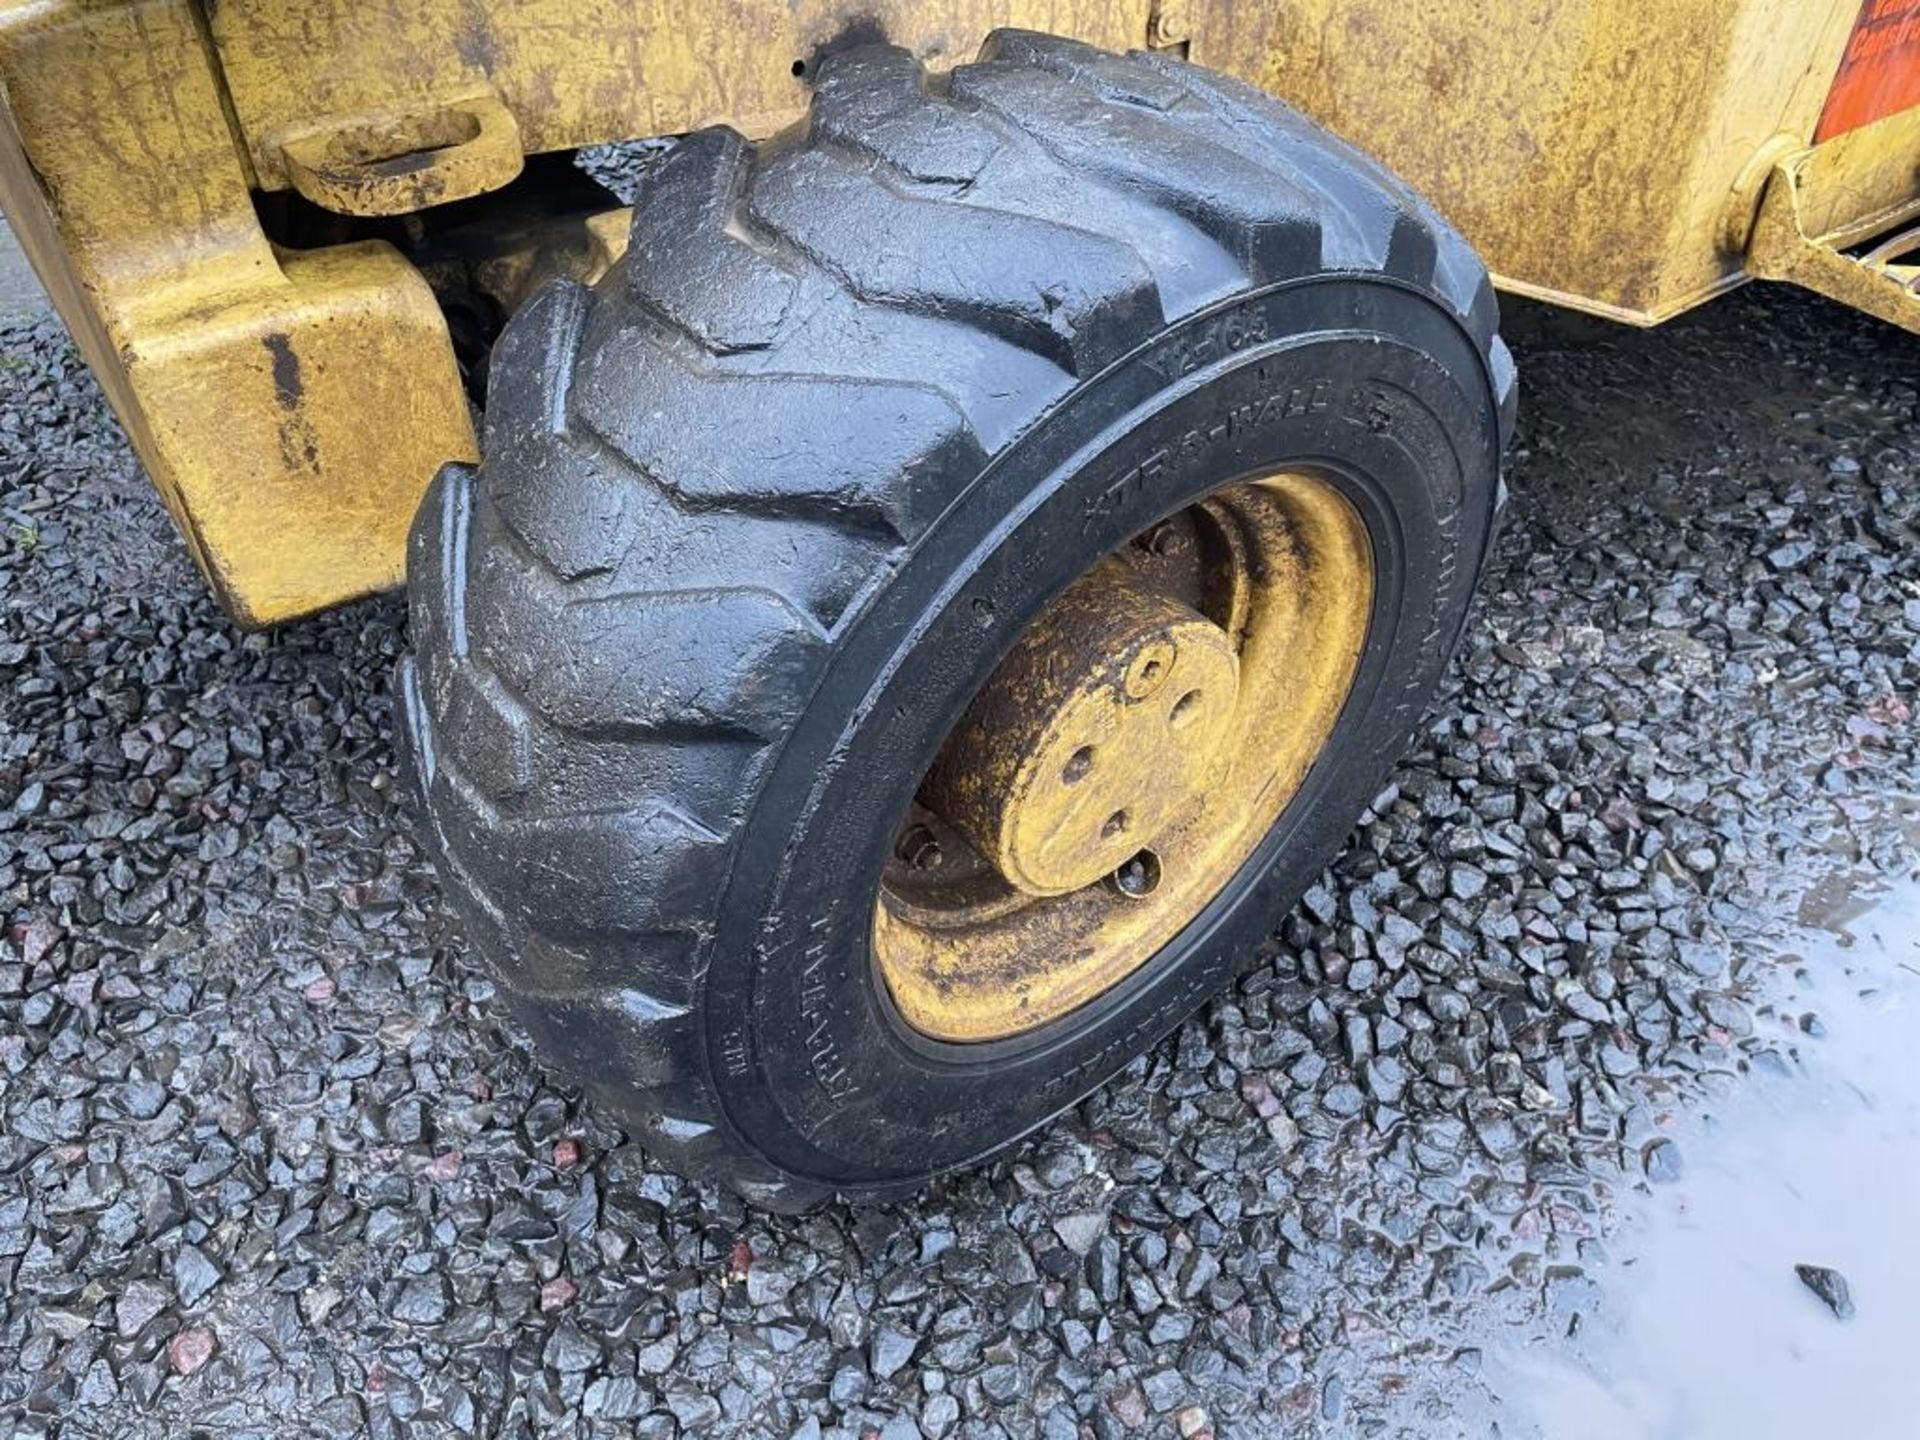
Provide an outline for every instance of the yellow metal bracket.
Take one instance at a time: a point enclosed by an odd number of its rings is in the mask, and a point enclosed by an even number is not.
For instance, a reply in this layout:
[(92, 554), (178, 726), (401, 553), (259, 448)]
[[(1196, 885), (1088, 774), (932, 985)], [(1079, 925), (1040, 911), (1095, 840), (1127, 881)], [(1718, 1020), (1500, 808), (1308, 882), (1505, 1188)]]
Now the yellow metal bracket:
[(1920, 112), (1908, 112), (1775, 160), (1747, 243), (1746, 268), (1755, 277), (1794, 283), (1920, 334), (1920, 186)]
[(494, 92), (484, 90), (420, 112), (372, 117), (292, 136), (281, 142), (282, 158), (293, 186), (309, 200), (337, 213), (366, 216), (403, 215), (432, 205), (468, 198), (503, 186), (519, 175), (524, 165), (521, 138), (516, 119)]

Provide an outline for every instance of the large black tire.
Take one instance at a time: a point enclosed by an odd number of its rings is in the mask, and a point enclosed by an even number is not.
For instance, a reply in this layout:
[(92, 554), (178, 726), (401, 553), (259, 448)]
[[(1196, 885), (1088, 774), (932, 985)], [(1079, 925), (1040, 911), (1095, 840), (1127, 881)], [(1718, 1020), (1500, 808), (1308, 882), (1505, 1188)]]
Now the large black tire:
[[(994, 1152), (1073, 1103), (1213, 994), (1334, 853), (1416, 725), (1462, 623), (1492, 528), (1514, 381), (1484, 268), (1461, 238), (1404, 185), (1285, 106), (1247, 87), (1158, 55), (1113, 56), (1063, 39), (1000, 31), (975, 63), (935, 78), (893, 47), (853, 49), (822, 62), (808, 122), (760, 146), (719, 128), (689, 136), (645, 180), (627, 257), (594, 287), (550, 285), (513, 318), (493, 357), (483, 466), (446, 468), (424, 502), (409, 552), (415, 650), (401, 671), (407, 743), (447, 890), (537, 1041), (671, 1165), (782, 1209), (838, 1192), (887, 1193)], [(1366, 520), (1379, 570), (1369, 642), (1333, 740), (1256, 856), (1178, 939), (1111, 993), (1030, 1037), (975, 1046), (939, 1045), (901, 1025), (867, 952), (871, 905), (891, 836), (940, 739), (1027, 621), (1095, 557), (1210, 489), (1293, 460), (1330, 475)]]

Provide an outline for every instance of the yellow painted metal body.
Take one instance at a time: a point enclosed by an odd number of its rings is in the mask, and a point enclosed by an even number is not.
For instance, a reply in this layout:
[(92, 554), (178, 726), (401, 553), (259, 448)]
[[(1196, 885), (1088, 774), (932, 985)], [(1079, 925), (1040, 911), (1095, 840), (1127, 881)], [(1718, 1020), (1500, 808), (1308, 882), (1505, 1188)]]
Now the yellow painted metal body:
[(1502, 287), (1637, 324), (1654, 324), (1746, 279), (1743, 253), (1722, 241), (1736, 187), (1756, 155), (1779, 135), (1801, 149), (1809, 142), (1859, 8), (1855, 0), (1471, 0), (1414, 5), (1295, 0), (1273, 6), (1227, 2), (1195, 57), (1247, 73), (1232, 57), (1247, 57), (1253, 78), (1379, 158), (1433, 199), (1481, 251)]
[[(292, 253), (269, 241), (258, 200), (289, 191), (336, 217), (417, 217), (424, 208), (493, 194), (521, 171), (523, 155), (724, 122), (760, 135), (803, 114), (810, 62), (835, 43), (887, 37), (942, 66), (965, 60), (994, 26), (1023, 25), (1118, 49), (1154, 44), (1285, 96), (1422, 188), (1468, 234), (1507, 288), (1636, 323), (1654, 323), (1754, 275), (1796, 279), (1920, 330), (1896, 253), (1866, 267), (1846, 250), (1920, 211), (1912, 111), (1813, 146), (1815, 126), (1859, 9), (1858, 0), (1476, 0), (908, 0), (563, 0), (0, 0), (0, 200), (216, 588), (241, 621), (269, 624), (396, 583), (413, 503), (440, 461), (472, 457), (475, 440), (440, 304), (404, 250), (377, 238)], [(504, 256), (498, 269), (536, 274), (542, 261)]]
[(416, 499), (441, 460), (474, 455), (475, 439), (440, 309), (419, 273), (391, 247), (370, 241), (299, 255), (276, 252), (255, 217), (251, 172), (235, 145), (214, 56), (194, 10), (174, 0), (121, 4), (32, 4), (0, 11), (0, 71), (9, 123), (0, 131), (0, 201), (217, 591), (242, 623), (267, 624), (392, 586), (402, 578), (404, 537)]

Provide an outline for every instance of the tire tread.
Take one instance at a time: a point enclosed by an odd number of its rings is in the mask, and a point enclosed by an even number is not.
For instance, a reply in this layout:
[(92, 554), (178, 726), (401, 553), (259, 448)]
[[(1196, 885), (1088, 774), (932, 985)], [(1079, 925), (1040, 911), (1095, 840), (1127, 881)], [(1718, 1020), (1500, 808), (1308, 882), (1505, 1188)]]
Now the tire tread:
[[(1120, 56), (1029, 32), (998, 31), (975, 62), (938, 79), (889, 46), (846, 50), (822, 63), (806, 130), (755, 148), (724, 127), (692, 134), (650, 170), (637, 200), (628, 256), (593, 290), (563, 281), (544, 288), (508, 325), (492, 365), (484, 467), (445, 466), (427, 494), (409, 544), (416, 641), (398, 677), (407, 753), (450, 895), (536, 1040), (594, 1059), (588, 1086), (620, 1111), (645, 1147), (685, 1174), (726, 1182), (761, 1206), (798, 1209), (827, 1193), (823, 1183), (778, 1171), (731, 1128), (713, 1084), (699, 1000), (703, 955), (754, 784), (806, 704), (843, 618), (989, 460), (992, 375), (964, 394), (923, 379), (909, 328), (876, 325), (862, 375), (831, 372), (808, 346), (809, 320), (830, 305), (903, 315), (997, 338), (1084, 379), (1219, 294), (1335, 271), (1367, 271), (1426, 292), (1480, 342), (1505, 426), (1513, 383), (1483, 266), (1432, 208), (1368, 160), (1261, 93), (1158, 55)], [(589, 752), (620, 757), (609, 793), (559, 781)], [(800, 396), (811, 433), (782, 430)], [(1038, 420), (1046, 395), (1013, 423)]]

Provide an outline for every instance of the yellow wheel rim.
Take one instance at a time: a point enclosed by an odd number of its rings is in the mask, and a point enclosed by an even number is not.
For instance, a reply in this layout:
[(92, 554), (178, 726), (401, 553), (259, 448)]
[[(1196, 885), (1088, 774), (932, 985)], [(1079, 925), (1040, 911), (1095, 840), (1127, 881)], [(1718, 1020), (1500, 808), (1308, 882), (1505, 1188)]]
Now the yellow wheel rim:
[(1373, 559), (1363, 520), (1326, 480), (1287, 472), (1236, 485), (1197, 503), (1104, 558), (1053, 602), (1018, 641), (944, 743), (897, 838), (873, 911), (877, 965), (903, 1018), (925, 1036), (954, 1043), (1007, 1039), (1048, 1024), (1114, 988), (1172, 939), (1234, 878), (1281, 816), (1330, 736), (1356, 676), (1373, 606)]

